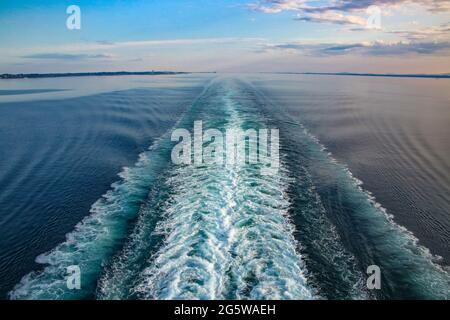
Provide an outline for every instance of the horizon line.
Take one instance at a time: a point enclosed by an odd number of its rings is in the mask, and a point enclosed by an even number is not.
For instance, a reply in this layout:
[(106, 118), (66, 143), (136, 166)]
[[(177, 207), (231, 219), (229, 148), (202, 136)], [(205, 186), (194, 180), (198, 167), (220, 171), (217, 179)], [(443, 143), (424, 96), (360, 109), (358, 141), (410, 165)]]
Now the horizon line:
[[(188, 74), (211, 73), (218, 74), (236, 73), (238, 72), (197, 71), (161, 71), (153, 70), (151, 71), (104, 71), (82, 72), (69, 72), (47, 73), (4, 73), (0, 74), (0, 79), (11, 79), (34, 78), (45, 78), (68, 77), (99, 76), (116, 76), (139, 75), (167, 75)], [(378, 77), (394, 77), (417, 78), (428, 78), (445, 79), (450, 78), (450, 73), (431, 74), (413, 73), (369, 73), (347, 72), (288, 72), (278, 71), (268, 72), (263, 71), (259, 72), (243, 72), (249, 74), (253, 73), (260, 74), (287, 74), (310, 75), (341, 76), (355, 76)]]

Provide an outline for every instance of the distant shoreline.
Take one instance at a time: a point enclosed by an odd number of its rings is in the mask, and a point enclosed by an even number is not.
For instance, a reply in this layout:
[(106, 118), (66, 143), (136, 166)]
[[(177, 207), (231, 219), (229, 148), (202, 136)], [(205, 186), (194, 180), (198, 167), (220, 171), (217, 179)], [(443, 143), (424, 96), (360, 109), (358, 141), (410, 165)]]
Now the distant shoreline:
[(116, 76), (139, 75), (171, 75), (184, 74), (188, 74), (191, 72), (179, 72), (159, 71), (139, 72), (135, 72), (119, 71), (117, 72), (91, 72), (69, 73), (38, 73), (16, 74), (0, 74), (0, 79), (11, 79), (34, 78), (46, 78), (69, 77), (73, 77), (96, 76)]
[[(127, 71), (120, 71), (116, 72), (90, 72), (68, 73), (35, 73), (13, 74), (5, 73), (0, 75), (0, 80), (3, 79), (47, 78), (70, 77), (102, 76), (117, 76), (140, 75), (176, 75), (181, 74), (204, 73), (217, 73), (216, 71), (208, 72), (181, 72), (159, 71), (129, 72)], [(365, 73), (359, 73), (341, 72), (337, 73), (325, 72), (258, 72), (262, 74), (282, 74), (313, 75), (336, 76), (350, 76), (373, 77), (385, 77), (408, 78), (422, 78), (445, 79), (450, 79), (450, 74), (387, 74)]]
[(363, 73), (350, 73), (346, 72), (336, 73), (330, 73), (310, 72), (273, 72), (279, 74), (292, 74), (313, 75), (317, 75), (340, 76), (355, 76), (378, 77), (390, 77), (413, 78), (426, 78), (445, 79), (450, 79), (450, 74), (385, 74)]

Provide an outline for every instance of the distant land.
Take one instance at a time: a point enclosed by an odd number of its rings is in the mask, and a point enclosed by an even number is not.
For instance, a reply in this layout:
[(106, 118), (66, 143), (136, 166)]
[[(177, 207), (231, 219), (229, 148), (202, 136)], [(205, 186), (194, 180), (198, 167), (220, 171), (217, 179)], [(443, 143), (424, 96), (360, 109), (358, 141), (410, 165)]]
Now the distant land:
[(16, 74), (0, 74), (0, 79), (10, 79), (33, 78), (44, 78), (67, 77), (73, 77), (96, 76), (116, 76), (139, 75), (170, 75), (183, 74), (187, 74), (190, 72), (179, 72), (159, 71), (137, 72), (117, 71), (119, 72), (92, 72), (70, 73), (38, 73)]
[[(10, 74), (8, 73), (0, 74), (0, 79), (10, 79), (33, 78), (46, 78), (69, 77), (101, 76), (116, 76), (139, 75), (175, 75), (180, 74), (203, 73), (217, 73), (216, 71), (208, 72), (182, 72), (160, 71), (148, 71), (138, 72), (118, 71), (116, 72), (91, 72), (69, 73), (32, 73)], [(336, 73), (326, 72), (261, 72), (259, 73), (276, 74), (290, 74), (313, 75), (336, 76), (354, 76), (377, 77), (392, 77), (415, 78), (436, 78), (434, 79), (450, 78), (450, 73), (444, 74), (395, 74), (379, 73), (381, 74), (373, 73), (362, 73), (340, 72)]]
[(385, 74), (363, 73), (352, 73), (348, 72), (332, 73), (309, 72), (308, 72), (278, 72), (276, 73), (283, 74), (296, 74), (313, 75), (317, 75), (340, 76), (356, 76), (379, 77), (397, 77), (418, 78), (450, 78), (450, 74)]

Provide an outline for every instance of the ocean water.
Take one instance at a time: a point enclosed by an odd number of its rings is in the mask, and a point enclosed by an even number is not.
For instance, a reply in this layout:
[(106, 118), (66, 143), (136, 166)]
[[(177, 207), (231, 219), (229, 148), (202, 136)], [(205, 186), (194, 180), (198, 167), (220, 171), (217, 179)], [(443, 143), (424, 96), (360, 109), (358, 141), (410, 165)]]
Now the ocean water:
[[(449, 217), (448, 134), (449, 107), (448, 80), (418, 79), (372, 79), (282, 75), (184, 75), (176, 76), (47, 79), (2, 82), (0, 102), (0, 244), (0, 293), (4, 298), (21, 299), (359, 299), (450, 298), (450, 277), (448, 270)], [(261, 164), (217, 165), (174, 165), (171, 160), (172, 142), (169, 135), (176, 128), (192, 129), (195, 120), (203, 120), (203, 127), (221, 130), (278, 128), (280, 135), (280, 169), (273, 175), (261, 175)], [(377, 264), (381, 270), (381, 290), (368, 290), (366, 286), (366, 268)], [(77, 264), (81, 271), (81, 290), (67, 290), (66, 267)]]
[(276, 105), (283, 106), (286, 113), (296, 121), (301, 122), (333, 155), (340, 162), (348, 166), (353, 175), (364, 182), (365, 189), (372, 192), (387, 211), (395, 215), (395, 220), (415, 234), (424, 245), (443, 258), (446, 265), (450, 265), (450, 128), (450, 81), (399, 78), (395, 79), (385, 78), (364, 77), (360, 79), (354, 77), (318, 76), (294, 76), (266, 79), (253, 78), (256, 86), (264, 89)]

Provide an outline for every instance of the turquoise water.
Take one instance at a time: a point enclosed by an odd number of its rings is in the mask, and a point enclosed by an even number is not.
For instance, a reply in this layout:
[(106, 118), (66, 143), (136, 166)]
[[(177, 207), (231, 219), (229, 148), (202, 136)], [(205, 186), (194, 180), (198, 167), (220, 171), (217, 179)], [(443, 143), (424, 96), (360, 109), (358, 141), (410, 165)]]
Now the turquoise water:
[[(397, 223), (353, 175), (346, 164), (336, 159), (298, 117), (277, 100), (277, 93), (258, 83), (260, 78), (230, 76), (203, 79), (183, 96), (187, 102), (165, 126), (155, 123), (161, 129), (150, 144), (150, 148), (140, 153), (137, 162), (122, 169), (118, 180), (91, 206), (89, 214), (68, 233), (65, 240), (48, 252), (38, 255), (36, 262), (42, 266), (24, 276), (8, 294), (13, 299), (354, 299), (449, 298), (450, 276), (438, 260), (408, 230)], [(278, 128), (280, 133), (280, 169), (273, 175), (261, 175), (261, 164), (219, 165), (174, 165), (169, 158), (174, 144), (169, 137), (174, 128), (191, 129), (195, 120), (202, 120), (204, 128), (214, 128), (224, 131), (231, 128), (249, 129)], [(79, 264), (82, 276), (82, 290), (67, 290), (65, 277), (66, 267)], [(367, 290), (366, 285), (366, 268), (374, 264), (381, 268), (382, 290)]]

